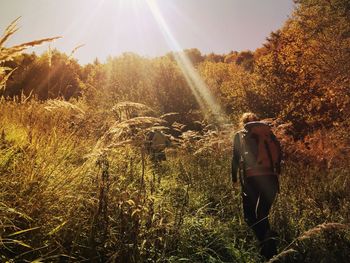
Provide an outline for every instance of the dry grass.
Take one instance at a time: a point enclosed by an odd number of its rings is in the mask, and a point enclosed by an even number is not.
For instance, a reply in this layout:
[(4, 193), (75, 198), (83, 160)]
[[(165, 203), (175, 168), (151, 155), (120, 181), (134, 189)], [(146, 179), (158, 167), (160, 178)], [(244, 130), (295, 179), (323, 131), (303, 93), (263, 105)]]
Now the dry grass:
[[(230, 165), (233, 127), (216, 127), (216, 129), (184, 132), (177, 142), (182, 146), (173, 149), (166, 162), (154, 164), (144, 151), (145, 134), (157, 124), (167, 126), (165, 119), (174, 120), (180, 117), (172, 113), (157, 119), (153, 110), (144, 104), (129, 102), (118, 102), (112, 110), (106, 106), (116, 103), (108, 92), (104, 97), (110, 104), (98, 100), (90, 107), (86, 100), (74, 101), (51, 100), (42, 102), (27, 97), (20, 101), (0, 99), (0, 172), (1, 176), (0, 193), (0, 249), (1, 261), (10, 262), (177, 262), (261, 262), (253, 234), (244, 222), (239, 191), (233, 190), (230, 180)], [(280, 236), (281, 246), (287, 247), (269, 262), (318, 262), (349, 258), (350, 239), (349, 235), (350, 209), (348, 185), (349, 172), (345, 158), (339, 158), (339, 154), (346, 145), (346, 140), (319, 131), (306, 137), (303, 142), (294, 143), (292, 137), (283, 132), (291, 127), (281, 125), (277, 130), (287, 152), (287, 160), (281, 180), (281, 191), (271, 214), (271, 223)], [(8, 48), (2, 46), (17, 30), (17, 19), (6, 30), (0, 41), (0, 64), (12, 59), (27, 47), (58, 39), (50, 38), (30, 42)], [(0, 67), (1, 86), (11, 74), (8, 68)], [(125, 88), (132, 84), (127, 73)], [(333, 164), (320, 165), (327, 157)], [(344, 168), (343, 170), (331, 170), (332, 165)], [(190, 124), (195, 118), (186, 118)]]
[(299, 241), (302, 241), (308, 239), (313, 238), (318, 235), (324, 231), (331, 231), (335, 232), (341, 230), (345, 230), (349, 229), (349, 226), (344, 224), (338, 223), (325, 223), (318, 225), (311, 229), (306, 231), (296, 239)]
[(59, 100), (55, 99), (56, 100), (48, 100), (46, 103), (45, 109), (51, 112), (56, 111), (62, 111), (71, 112), (77, 116), (78, 116), (81, 118), (83, 118), (85, 113), (85, 111), (78, 106), (69, 102), (63, 100)]
[(267, 262), (270, 263), (283, 262), (284, 259), (288, 256), (292, 254), (298, 253), (299, 252), (294, 249), (287, 249), (289, 250), (285, 250), (272, 258)]
[[(252, 234), (243, 221), (240, 205), (240, 196), (232, 193), (229, 177), (230, 163), (231, 129), (201, 135), (196, 141), (182, 139), (182, 147), (174, 149), (167, 162), (156, 168), (140, 150), (141, 136), (135, 145), (135, 135), (122, 139), (118, 135), (120, 130), (127, 131), (134, 125), (141, 134), (160, 120), (156, 118), (140, 117), (113, 124), (102, 136), (91, 136), (91, 120), (98, 117), (91, 114), (90, 109), (76, 102), (48, 101), (44, 103), (32, 100), (21, 103), (3, 100), (0, 104), (2, 133), (0, 145), (1, 195), (1, 252), (7, 260), (12, 259), (19, 261), (40, 259), (44, 260), (91, 260), (133, 262), (164, 260), (170, 262), (178, 262), (181, 258), (194, 262), (210, 262), (259, 261)], [(320, 200), (331, 209), (332, 204), (327, 202), (321, 187), (329, 184), (327, 177), (320, 181), (310, 175), (303, 181), (295, 182), (294, 172), (287, 169), (282, 180), (282, 187), (279, 199), (280, 205), (273, 209), (272, 221), (284, 242), (303, 242), (314, 239), (322, 232), (346, 231), (347, 221), (345, 214), (346, 204), (340, 197), (341, 209), (311, 216), (317, 213), (316, 200)], [(299, 251), (299, 246), (284, 250), (274, 262), (300, 255), (291, 249)], [(325, 221), (330, 215), (336, 223), (321, 224), (305, 232), (316, 220)], [(79, 129), (71, 125), (72, 116), (81, 114)], [(314, 192), (314, 196), (308, 196), (309, 202), (305, 197), (313, 183), (318, 186), (319, 192)], [(294, 233), (289, 237), (283, 235), (288, 231)], [(335, 239), (341, 247), (343, 241)]]
[(15, 69), (10, 70), (2, 65), (6, 62), (10, 61), (17, 57), (25, 50), (30, 47), (39, 45), (59, 39), (60, 37), (54, 37), (41, 39), (23, 43), (18, 45), (15, 45), (11, 47), (5, 47), (4, 45), (18, 30), (19, 29), (17, 24), (20, 18), (20, 17), (10, 23), (10, 24), (5, 30), (3, 34), (0, 38), (0, 89), (4, 88), (6, 83), (8, 79)]

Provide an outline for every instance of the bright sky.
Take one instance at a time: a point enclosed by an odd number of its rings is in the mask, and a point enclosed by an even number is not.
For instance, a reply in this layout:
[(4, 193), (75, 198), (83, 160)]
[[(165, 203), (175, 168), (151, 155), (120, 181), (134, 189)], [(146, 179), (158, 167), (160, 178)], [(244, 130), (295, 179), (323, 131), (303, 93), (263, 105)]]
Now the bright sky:
[[(150, 57), (163, 55), (174, 49), (197, 48), (204, 54), (214, 52), (218, 54), (227, 53), (232, 50), (240, 51), (249, 49), (254, 50), (262, 45), (270, 32), (280, 28), (293, 10), (293, 0), (288, 0), (0, 0), (0, 30), (3, 31), (10, 22), (19, 16), (23, 17), (19, 20), (20, 29), (8, 44), (17, 44), (36, 39), (55, 36), (63, 36), (63, 38), (54, 42), (51, 46), (69, 54), (77, 45), (86, 44), (73, 55), (83, 64), (93, 61), (97, 56), (103, 62), (108, 55), (116, 56), (129, 51)], [(47, 46), (33, 48), (35, 52), (40, 53), (49, 47)], [(170, 37), (170, 41), (176, 41), (175, 46), (168, 42)]]

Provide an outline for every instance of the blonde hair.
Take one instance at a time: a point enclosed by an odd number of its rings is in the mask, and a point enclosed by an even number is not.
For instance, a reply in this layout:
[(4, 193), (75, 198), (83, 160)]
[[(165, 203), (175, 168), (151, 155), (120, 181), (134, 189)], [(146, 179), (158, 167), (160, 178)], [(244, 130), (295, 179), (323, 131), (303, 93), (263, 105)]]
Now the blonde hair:
[(243, 113), (242, 117), (240, 119), (240, 126), (243, 127), (246, 123), (255, 121), (259, 121), (259, 120), (258, 116), (254, 113), (250, 112), (245, 112), (247, 113)]

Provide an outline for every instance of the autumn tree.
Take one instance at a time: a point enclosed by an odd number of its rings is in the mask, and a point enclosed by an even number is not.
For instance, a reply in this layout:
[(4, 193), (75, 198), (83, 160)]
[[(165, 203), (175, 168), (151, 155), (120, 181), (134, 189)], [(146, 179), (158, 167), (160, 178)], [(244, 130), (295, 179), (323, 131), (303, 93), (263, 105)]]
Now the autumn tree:
[(186, 113), (192, 110), (198, 109), (198, 105), (193, 94), (192, 94), (187, 82), (181, 71), (175, 62), (170, 60), (168, 57), (163, 57), (154, 60), (152, 64), (152, 87), (154, 94), (154, 98), (158, 101), (156, 106), (162, 113), (173, 112)]
[(299, 130), (309, 130), (321, 127), (331, 127), (347, 118), (346, 114), (349, 110), (349, 78), (348, 74), (350, 67), (349, 39), (350, 25), (348, 21), (349, 13), (349, 6), (348, 1), (342, 0), (322, 1), (305, 0), (297, 2), (297, 9), (291, 18), (280, 31), (272, 33), (266, 44), (265, 49), (256, 61), (257, 84), (260, 88), (261, 96), (267, 98), (267, 103), (265, 109), (271, 115), (281, 117), (286, 120), (291, 120)]
[(156, 110), (160, 113), (175, 112), (185, 113), (191, 110), (197, 109), (198, 106), (194, 97), (190, 90), (185, 78), (176, 61), (172, 59), (169, 55), (158, 58), (150, 59), (142, 57), (132, 53), (126, 53), (114, 58), (109, 58), (105, 64), (95, 63), (85, 66), (83, 70), (83, 92), (85, 100), (89, 103), (96, 106), (98, 103), (100, 107), (110, 108), (117, 103), (123, 101), (129, 101), (144, 104)]
[(22, 92), (26, 95), (30, 94), (37, 97), (42, 100), (60, 97), (67, 99), (79, 96), (80, 92), (79, 83), (80, 73), (81, 67), (76, 61), (71, 59), (66, 55), (54, 49), (52, 52), (46, 52), (40, 56), (24, 54), (22, 55), (12, 62), (12, 66), (17, 69), (8, 83), (8, 86), (3, 95), (12, 97), (15, 96), (19, 96)]
[(205, 55), (205, 59), (203, 60), (217, 63), (220, 62), (224, 62), (225, 58), (225, 55), (222, 55), (216, 54), (212, 52), (212, 53), (207, 54), (209, 55)]
[(241, 67), (235, 64), (207, 62), (200, 64), (199, 71), (214, 96), (219, 99), (220, 103), (225, 106), (226, 112), (238, 116), (243, 112), (251, 109), (253, 100), (254, 86), (253, 76)]
[(22, 84), (26, 76), (28, 71), (30, 70), (34, 63), (37, 59), (37, 57), (34, 53), (30, 54), (28, 54), (24, 53), (15, 58), (11, 61), (7, 62), (3, 65), (14, 70), (8, 80), (6, 84), (7, 88), (3, 90), (1, 94), (6, 97), (10, 97), (19, 96), (23, 90), (23, 88)]

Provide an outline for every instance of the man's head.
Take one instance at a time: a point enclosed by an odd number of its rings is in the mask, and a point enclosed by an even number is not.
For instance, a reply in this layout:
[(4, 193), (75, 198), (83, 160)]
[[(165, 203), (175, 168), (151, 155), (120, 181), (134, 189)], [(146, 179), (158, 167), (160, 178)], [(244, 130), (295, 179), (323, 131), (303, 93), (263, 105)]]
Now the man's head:
[(243, 127), (246, 123), (250, 122), (259, 121), (259, 119), (257, 115), (251, 112), (247, 112), (243, 114), (240, 120), (240, 126)]

